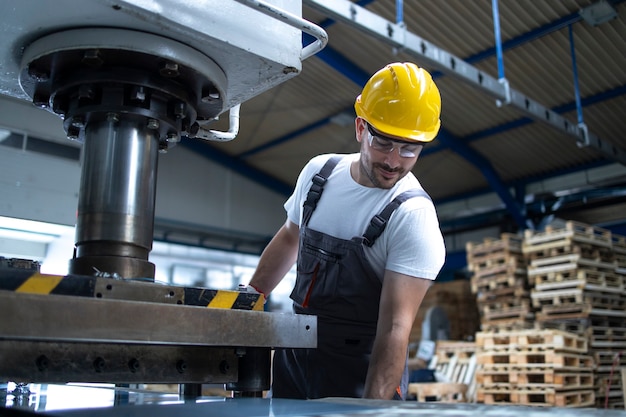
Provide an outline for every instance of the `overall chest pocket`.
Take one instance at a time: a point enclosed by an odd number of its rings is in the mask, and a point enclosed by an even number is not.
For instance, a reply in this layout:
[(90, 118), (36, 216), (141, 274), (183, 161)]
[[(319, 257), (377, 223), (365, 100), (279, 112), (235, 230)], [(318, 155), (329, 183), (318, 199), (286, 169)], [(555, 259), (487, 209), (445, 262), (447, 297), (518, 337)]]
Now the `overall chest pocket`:
[(297, 279), (291, 296), (296, 302), (304, 307), (319, 308), (333, 303), (343, 295), (338, 292), (340, 287), (339, 283), (342, 278), (343, 261), (346, 255), (346, 249), (339, 244), (335, 245), (330, 244), (327, 240), (320, 237), (319, 239), (305, 239), (301, 247), (297, 264)]

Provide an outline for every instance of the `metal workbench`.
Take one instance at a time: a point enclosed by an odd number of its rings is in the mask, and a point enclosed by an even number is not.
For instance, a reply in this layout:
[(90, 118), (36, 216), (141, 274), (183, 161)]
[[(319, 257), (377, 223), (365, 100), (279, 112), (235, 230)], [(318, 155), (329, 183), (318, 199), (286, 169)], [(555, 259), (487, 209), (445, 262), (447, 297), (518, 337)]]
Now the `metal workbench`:
[[(66, 417), (103, 417), (114, 416), (137, 417), (141, 416), (160, 417), (218, 417), (242, 416), (249, 417), (274, 416), (330, 416), (335, 417), (382, 416), (397, 417), (422, 416), (455, 417), (465, 416), (498, 417), (520, 416), (529, 417), (626, 417), (626, 411), (589, 408), (552, 408), (511, 405), (449, 404), (429, 402), (421, 403), (410, 401), (386, 401), (340, 398), (332, 398), (317, 400), (291, 400), (281, 399), (202, 397), (188, 401), (178, 395), (117, 388), (99, 388), (80, 386), (54, 386), (68, 391), (63, 395), (59, 390), (55, 390), (56, 399), (52, 397), (51, 386), (40, 385), (40, 392), (33, 391), (27, 398), (18, 399), (10, 393), (0, 404), (6, 404), (8, 408), (0, 408), (0, 416), (17, 416), (40, 415)], [(101, 403), (94, 402), (87, 406), (75, 408), (79, 398), (84, 399), (84, 394), (95, 390), (110, 394), (103, 401), (102, 396), (94, 395)]]

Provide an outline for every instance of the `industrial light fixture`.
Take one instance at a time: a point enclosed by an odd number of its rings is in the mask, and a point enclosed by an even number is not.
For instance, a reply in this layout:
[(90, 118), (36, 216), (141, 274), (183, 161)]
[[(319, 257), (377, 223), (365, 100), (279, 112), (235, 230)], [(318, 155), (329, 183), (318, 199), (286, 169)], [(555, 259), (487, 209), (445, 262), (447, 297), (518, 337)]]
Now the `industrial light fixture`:
[(9, 130), (0, 128), (0, 143), (4, 141), (6, 139), (11, 135), (11, 131)]
[(601, 24), (605, 23), (617, 17), (617, 12), (610, 3), (606, 0), (601, 0), (580, 10), (579, 13), (582, 18), (589, 24), (593, 26), (597, 26)]

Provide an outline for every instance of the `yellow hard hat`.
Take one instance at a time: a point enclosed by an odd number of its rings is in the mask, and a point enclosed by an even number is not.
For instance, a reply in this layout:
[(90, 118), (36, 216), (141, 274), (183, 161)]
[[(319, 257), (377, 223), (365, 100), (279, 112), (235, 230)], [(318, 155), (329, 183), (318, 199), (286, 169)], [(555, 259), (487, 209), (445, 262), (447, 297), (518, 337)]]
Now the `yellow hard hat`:
[(364, 119), (378, 131), (383, 133), (410, 141), (429, 142), (435, 138), (440, 128), (440, 123), (441, 100), (439, 91), (430, 74), (425, 70), (412, 63), (391, 63), (375, 73), (368, 81), (364, 87), (361, 94), (356, 98), (355, 105), (356, 115)]

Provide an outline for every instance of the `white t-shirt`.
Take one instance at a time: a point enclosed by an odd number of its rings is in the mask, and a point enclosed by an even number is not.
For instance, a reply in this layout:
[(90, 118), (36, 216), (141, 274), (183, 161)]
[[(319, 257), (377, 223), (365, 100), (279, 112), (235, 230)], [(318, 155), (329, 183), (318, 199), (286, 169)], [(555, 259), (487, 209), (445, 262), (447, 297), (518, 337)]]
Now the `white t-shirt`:
[[(445, 259), (445, 247), (434, 205), (430, 199), (425, 197), (415, 197), (404, 202), (392, 214), (385, 230), (372, 247), (364, 247), (366, 256), (377, 275), (382, 278), (387, 270), (421, 278), (434, 280), (442, 267)], [(308, 225), (310, 228), (338, 238), (348, 240), (353, 237), (363, 235), (373, 216), (378, 213), (396, 196), (409, 189), (423, 189), (414, 174), (409, 173), (391, 189), (382, 189), (360, 185), (350, 175), (350, 164), (359, 158), (359, 154), (350, 154), (343, 157), (333, 171), (325, 185), (321, 197)], [(328, 154), (315, 157), (306, 165), (300, 174), (294, 192), (284, 205), (288, 219), (297, 225), (301, 224), (303, 203), (312, 184), (311, 179), (332, 155)]]

